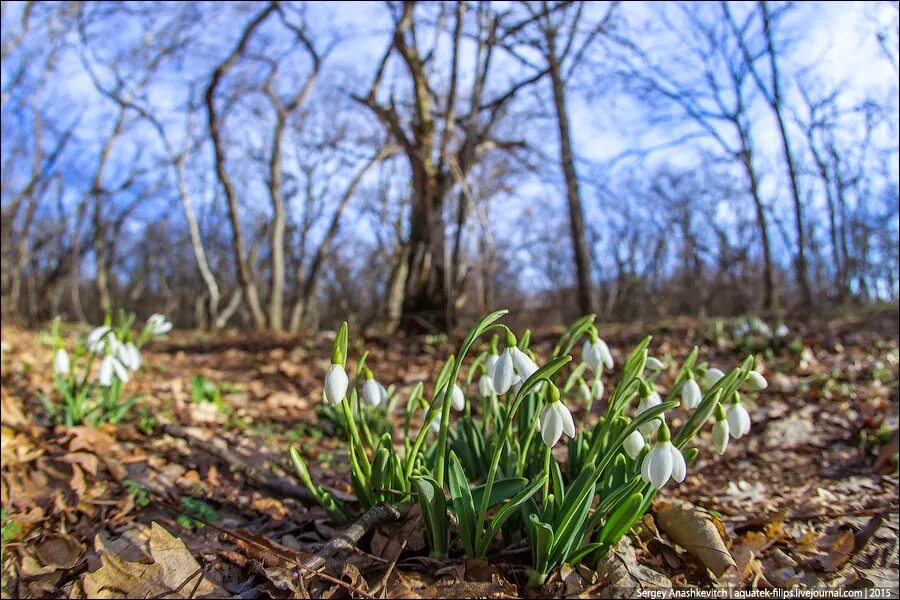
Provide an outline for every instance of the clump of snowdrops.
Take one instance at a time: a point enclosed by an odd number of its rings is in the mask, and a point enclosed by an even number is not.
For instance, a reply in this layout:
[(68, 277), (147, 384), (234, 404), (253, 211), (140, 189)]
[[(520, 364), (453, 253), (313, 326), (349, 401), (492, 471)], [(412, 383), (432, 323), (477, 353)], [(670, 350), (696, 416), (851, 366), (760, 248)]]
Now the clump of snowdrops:
[[(143, 365), (140, 350), (149, 339), (165, 335), (173, 327), (162, 314), (151, 315), (141, 329), (134, 330), (134, 315), (119, 311), (115, 320), (108, 313), (102, 325), (95, 328), (86, 336), (80, 339), (68, 350), (59, 331), (59, 320), (54, 321), (50, 336), (54, 351), (52, 369), (54, 389), (50, 395), (39, 395), (53, 423), (68, 426), (86, 424), (92, 426), (121, 421), (138, 399), (140, 395), (124, 396), (123, 389), (132, 376)], [(93, 364), (99, 360), (99, 369), (93, 370)]]
[[(696, 347), (678, 369), (648, 355), (651, 337), (644, 338), (627, 356), (616, 381), (604, 376), (615, 366), (611, 350), (600, 337), (592, 314), (578, 319), (566, 330), (544, 363), (530, 348), (530, 332), (518, 336), (499, 321), (508, 311), (490, 313), (470, 330), (457, 354), (447, 358), (428, 396), (421, 382), (412, 389), (406, 405), (402, 442), (396, 447), (389, 431), (377, 438), (361, 431), (365, 413), (385, 403), (385, 389), (361, 359), (352, 382), (347, 373), (348, 328), (345, 322), (338, 331), (324, 383), (324, 402), (341, 410), (348, 439), (351, 485), (364, 509), (381, 502), (419, 502), (424, 519), (431, 555), (439, 559), (459, 550), (468, 558), (482, 558), (502, 539), (506, 545), (526, 538), (532, 550), (531, 587), (541, 586), (551, 572), (565, 564), (596, 563), (646, 512), (656, 494), (671, 482), (682, 483), (699, 451), (690, 444), (708, 428), (716, 451), (723, 454), (730, 439), (748, 434), (751, 420), (740, 394), (764, 389), (767, 381), (753, 369), (753, 355), (728, 373), (699, 362)], [(300, 478), (334, 520), (348, 520), (352, 512), (326, 488), (313, 482), (302, 456), (292, 447), (291, 456)], [(474, 358), (463, 377), (463, 362), (478, 341), (492, 334), (489, 347)], [(667, 391), (656, 382), (663, 370), (676, 375)], [(566, 463), (561, 465), (553, 451), (565, 436)], [(601, 402), (606, 411), (591, 423), (590, 407)], [(678, 410), (682, 425), (673, 431), (667, 415)], [(581, 423), (574, 419), (571, 407), (583, 404)], [(418, 414), (422, 425), (415, 431), (409, 423)], [(572, 354), (580, 344), (580, 362), (574, 366)]]

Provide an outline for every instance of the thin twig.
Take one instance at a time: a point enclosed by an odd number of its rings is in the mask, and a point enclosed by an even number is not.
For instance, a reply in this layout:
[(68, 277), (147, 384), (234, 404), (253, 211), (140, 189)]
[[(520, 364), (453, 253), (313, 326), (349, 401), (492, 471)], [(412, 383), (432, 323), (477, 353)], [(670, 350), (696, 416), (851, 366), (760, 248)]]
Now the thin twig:
[(409, 509), (408, 505), (399, 505), (388, 503), (381, 503), (368, 510), (340, 534), (331, 540), (318, 552), (303, 563), (304, 568), (311, 571), (316, 571), (326, 564), (327, 560), (339, 551), (354, 548), (356, 544), (370, 529), (383, 522), (400, 520)]
[(400, 556), (407, 545), (408, 540), (404, 539), (398, 552), (391, 562), (385, 574), (379, 584), (373, 591), (373, 595), (384, 597), (384, 593), (390, 576), (394, 569)]

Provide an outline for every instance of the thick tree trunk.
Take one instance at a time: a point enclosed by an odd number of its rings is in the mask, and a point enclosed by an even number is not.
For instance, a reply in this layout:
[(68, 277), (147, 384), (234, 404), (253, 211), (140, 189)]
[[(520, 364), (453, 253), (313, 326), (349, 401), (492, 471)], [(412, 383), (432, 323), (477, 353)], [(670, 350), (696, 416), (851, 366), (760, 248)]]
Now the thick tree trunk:
[(269, 325), (271, 329), (278, 331), (283, 330), (283, 314), (285, 275), (284, 244), (284, 238), (286, 219), (282, 190), (281, 144), (285, 125), (285, 116), (279, 113), (276, 118), (276, 125), (273, 137), (270, 161), (270, 178), (269, 185), (273, 211), (273, 217), (271, 233), (271, 288), (269, 308)]
[(425, 329), (432, 331), (446, 331), (448, 327), (446, 310), (447, 302), (445, 274), (445, 231), (443, 217), (443, 194), (438, 190), (434, 178), (420, 178), (414, 193), (410, 234), (408, 242), (409, 250), (401, 324), (404, 329), (412, 331)]
[(560, 158), (566, 185), (566, 192), (576, 274), (579, 312), (583, 314), (593, 313), (592, 287), (590, 274), (591, 264), (590, 255), (586, 240), (582, 205), (574, 161), (568, 112), (564, 84), (558, 63), (554, 55), (555, 51), (552, 39), (548, 39), (550, 46), (549, 52), (550, 74), (560, 140)]

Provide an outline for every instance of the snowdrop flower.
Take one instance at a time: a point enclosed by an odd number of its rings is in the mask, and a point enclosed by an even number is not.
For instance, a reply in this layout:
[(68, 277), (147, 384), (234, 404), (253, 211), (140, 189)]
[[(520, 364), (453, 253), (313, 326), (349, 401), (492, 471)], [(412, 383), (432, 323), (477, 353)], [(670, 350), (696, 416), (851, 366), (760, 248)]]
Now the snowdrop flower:
[(365, 381), (362, 387), (362, 397), (369, 405), (374, 407), (379, 405), (386, 400), (387, 393), (384, 387), (378, 382), (374, 378), (372, 371), (366, 368), (364, 374)]
[(775, 337), (781, 338), (789, 336), (789, 330), (784, 323), (780, 323), (776, 328), (774, 333)]
[(96, 328), (91, 331), (87, 338), (86, 345), (91, 352), (97, 353), (102, 352), (107, 344), (109, 339), (115, 339), (115, 335), (109, 326), (105, 325)]
[(335, 349), (332, 358), (332, 363), (326, 375), (324, 385), (324, 393), (326, 402), (330, 404), (336, 405), (342, 402), (347, 393), (349, 385), (349, 380), (343, 365), (343, 359), (342, 354), (339, 350)]
[(712, 437), (715, 448), (718, 454), (722, 455), (726, 451), (729, 438), (729, 425), (725, 410), (721, 404), (717, 404), (715, 413), (716, 421), (712, 429)]
[(523, 382), (538, 369), (536, 363), (524, 352), (517, 347), (515, 336), (508, 331), (506, 337), (506, 347), (499, 357), (494, 367), (492, 377), (495, 392), (500, 395), (507, 393), (514, 384)]
[(458, 385), (454, 383), (453, 388), (451, 394), (451, 407), (457, 411), (461, 411), (465, 409), (465, 399), (464, 394), (462, 390)]
[(58, 348), (54, 357), (54, 373), (57, 377), (64, 378), (68, 376), (70, 365), (69, 355), (64, 348)]
[(734, 398), (726, 410), (726, 418), (731, 436), (736, 440), (749, 433), (751, 427), (751, 423), (749, 414), (740, 401), (739, 393), (735, 392)]
[(116, 339), (115, 348), (115, 353), (120, 362), (126, 367), (133, 371), (137, 371), (141, 365), (141, 357), (138, 348), (131, 342), (120, 344)]
[(656, 490), (660, 490), (671, 478), (679, 483), (683, 481), (686, 475), (686, 464), (682, 453), (670, 442), (670, 433), (667, 425), (663, 422), (658, 429), (656, 442), (644, 459), (641, 468), (641, 477), (645, 483), (650, 483)]
[(603, 396), (605, 388), (603, 383), (599, 378), (594, 381), (591, 391), (592, 396), (595, 401), (599, 401)]
[(693, 376), (693, 374), (688, 371), (688, 377), (683, 386), (681, 392), (681, 404), (686, 409), (694, 409), (702, 402), (702, 393), (700, 388)]
[(658, 358), (648, 356), (646, 360), (645, 367), (650, 370), (655, 371), (660, 371), (664, 369), (664, 365)]
[(751, 370), (745, 384), (748, 389), (752, 391), (760, 391), (766, 389), (768, 385), (767, 380), (758, 372), (754, 370)]
[(486, 398), (490, 397), (494, 393), (493, 379), (487, 374), (483, 374), (480, 378), (478, 382), (479, 393), (481, 397)]
[(593, 371), (598, 372), (603, 366), (607, 369), (611, 369), (614, 363), (608, 345), (592, 331), (591, 339), (585, 341), (582, 347), (582, 359)]
[(552, 448), (559, 440), (563, 433), (570, 437), (575, 437), (575, 430), (574, 421), (570, 411), (559, 399), (559, 391), (554, 385), (551, 389), (551, 397), (550, 401), (542, 410), (539, 421), (542, 440), (548, 447)]
[(706, 388), (710, 388), (723, 377), (724, 377), (724, 373), (720, 369), (714, 368), (708, 368), (703, 377), (703, 383)]
[[(641, 414), (654, 407), (662, 404), (662, 400), (659, 394), (642, 381), (640, 385), (640, 400), (637, 409), (636, 417), (641, 415)], [(639, 427), (639, 431), (646, 436), (665, 423), (665, 418), (663, 413), (660, 416), (645, 423)]]
[(127, 383), (129, 379), (126, 368), (119, 359), (109, 353), (104, 358), (101, 364), (98, 379), (101, 386), (108, 387), (112, 384), (114, 376), (118, 378), (123, 383)]
[(623, 443), (623, 447), (627, 455), (633, 460), (637, 459), (643, 449), (645, 442), (644, 437), (639, 430), (635, 430), (627, 437)]
[(592, 401), (592, 392), (591, 387), (589, 387), (582, 379), (579, 384), (579, 398), (585, 402), (588, 402)]
[(171, 330), (173, 326), (172, 323), (167, 321), (164, 315), (157, 313), (150, 315), (147, 321), (147, 325), (151, 335), (156, 336), (162, 335)]

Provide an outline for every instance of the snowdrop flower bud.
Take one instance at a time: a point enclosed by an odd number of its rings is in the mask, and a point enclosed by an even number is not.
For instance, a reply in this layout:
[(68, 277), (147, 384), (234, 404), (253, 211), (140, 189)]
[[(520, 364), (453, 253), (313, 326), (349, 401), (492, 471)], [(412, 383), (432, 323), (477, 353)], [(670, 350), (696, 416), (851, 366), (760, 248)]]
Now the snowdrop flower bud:
[(643, 449), (645, 442), (644, 436), (637, 430), (635, 430), (627, 437), (623, 443), (623, 447), (627, 455), (633, 460), (637, 459)]
[(655, 371), (660, 371), (664, 368), (664, 364), (657, 358), (648, 356), (646, 360), (645, 367), (650, 370)]
[(751, 426), (750, 417), (748, 411), (741, 405), (739, 394), (735, 392), (734, 398), (726, 410), (726, 418), (731, 436), (736, 440), (749, 433)]
[(489, 375), (485, 374), (480, 377), (478, 384), (479, 391), (480, 397), (486, 398), (491, 396), (494, 392), (493, 381)]
[(465, 399), (464, 394), (462, 390), (458, 385), (454, 383), (453, 388), (451, 394), (451, 407), (457, 411), (461, 411), (465, 409)]
[(575, 437), (575, 431), (574, 421), (570, 411), (559, 399), (559, 391), (555, 386), (551, 386), (551, 400), (542, 410), (539, 421), (542, 440), (548, 447), (552, 448), (559, 440), (563, 433), (570, 437)]
[(149, 328), (150, 334), (154, 336), (162, 335), (171, 330), (173, 326), (172, 323), (167, 321), (164, 315), (157, 313), (150, 315), (147, 321), (147, 325)]
[(110, 354), (105, 356), (101, 363), (98, 380), (101, 386), (109, 387), (112, 383), (115, 376), (123, 383), (129, 382), (127, 371), (118, 358)]
[[(640, 416), (644, 412), (663, 403), (659, 394), (648, 386), (645, 382), (641, 381), (640, 388), (640, 400), (637, 409), (636, 416)], [(657, 418), (653, 419), (639, 427), (639, 431), (644, 435), (648, 435), (664, 423), (665, 418), (662, 414)]]
[(349, 385), (349, 380), (343, 365), (343, 359), (340, 351), (335, 350), (332, 360), (331, 366), (326, 374), (324, 386), (326, 403), (336, 405), (342, 402), (347, 393)]
[(716, 421), (712, 429), (712, 437), (715, 448), (718, 454), (722, 455), (726, 451), (729, 438), (729, 424), (727, 419), (725, 410), (721, 404), (717, 404), (715, 413)]
[(681, 391), (681, 404), (686, 409), (694, 409), (702, 402), (702, 393), (700, 387), (689, 370), (687, 380), (684, 384)]
[(596, 379), (593, 384), (591, 392), (594, 400), (597, 401), (601, 400), (604, 393), (604, 385), (602, 381), (598, 379)]
[(724, 373), (720, 369), (714, 368), (709, 368), (705, 373), (703, 377), (703, 382), (705, 387), (708, 388), (712, 387), (718, 380), (724, 377)]
[(68, 352), (63, 348), (58, 348), (54, 357), (54, 374), (61, 378), (67, 377), (70, 369), (70, 362)]
[(501, 395), (506, 394), (515, 381), (515, 370), (513, 353), (513, 349), (517, 350), (515, 337), (511, 332), (507, 331), (506, 338), (506, 347), (503, 352), (499, 357), (494, 367), (493, 376), (493, 385), (496, 392)]
[(759, 372), (752, 370), (749, 374), (748, 378), (745, 383), (748, 389), (752, 391), (760, 391), (766, 389), (768, 385), (767, 381)]
[(363, 374), (365, 380), (362, 387), (362, 397), (369, 405), (374, 407), (380, 405), (384, 399), (381, 386), (379, 384), (374, 378), (372, 371), (366, 367)]
[(785, 337), (789, 335), (789, 330), (784, 323), (780, 323), (776, 328), (774, 333), (775, 337), (781, 338)]
[(671, 478), (679, 483), (683, 481), (686, 475), (686, 464), (684, 458), (679, 449), (671, 443), (669, 430), (666, 424), (662, 423), (658, 429), (656, 442), (653, 447), (643, 460), (641, 468), (641, 477), (645, 483), (649, 483), (657, 490), (661, 489)]
[(581, 379), (579, 386), (579, 398), (585, 402), (588, 402), (592, 400), (592, 391), (590, 387)]

